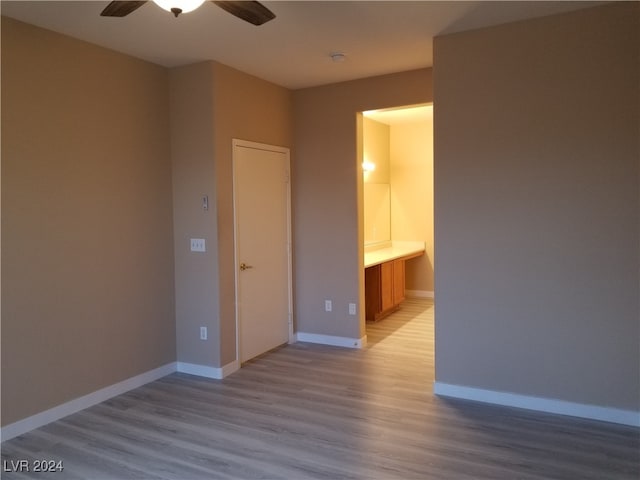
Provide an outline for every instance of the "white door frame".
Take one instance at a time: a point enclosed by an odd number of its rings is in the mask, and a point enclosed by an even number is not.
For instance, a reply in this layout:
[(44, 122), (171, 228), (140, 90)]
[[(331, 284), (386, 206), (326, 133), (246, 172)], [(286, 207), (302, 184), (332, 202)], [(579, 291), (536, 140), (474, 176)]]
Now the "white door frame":
[(238, 276), (240, 261), (238, 253), (238, 243), (236, 183), (236, 148), (240, 147), (277, 152), (285, 154), (286, 160), (286, 172), (282, 172), (286, 177), (286, 206), (287, 210), (286, 214), (287, 242), (287, 273), (288, 321), (289, 343), (296, 343), (296, 338), (293, 331), (293, 306), (292, 283), (292, 256), (291, 239), (292, 235), (291, 220), (291, 191), (290, 168), (290, 150), (289, 148), (260, 143), (238, 139), (232, 139), (233, 190), (234, 230), (234, 262), (235, 268), (234, 272), (235, 288), (235, 317), (236, 339), (236, 362), (241, 367), (240, 342), (240, 322), (238, 309), (239, 295), (239, 276)]

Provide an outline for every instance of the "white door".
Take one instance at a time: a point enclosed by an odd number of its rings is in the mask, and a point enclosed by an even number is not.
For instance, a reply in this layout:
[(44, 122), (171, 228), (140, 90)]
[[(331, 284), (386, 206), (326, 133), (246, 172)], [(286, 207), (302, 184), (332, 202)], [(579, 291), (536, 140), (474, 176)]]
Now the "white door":
[(235, 225), (236, 305), (238, 356), (241, 363), (287, 342), (292, 334), (291, 317), (290, 207), (289, 170), (289, 149), (235, 140), (233, 147)]

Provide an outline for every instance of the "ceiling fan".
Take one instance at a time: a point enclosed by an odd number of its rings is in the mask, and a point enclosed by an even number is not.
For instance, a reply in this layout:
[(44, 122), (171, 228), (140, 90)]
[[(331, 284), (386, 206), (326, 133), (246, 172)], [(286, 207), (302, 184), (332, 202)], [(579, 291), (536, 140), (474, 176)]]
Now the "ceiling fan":
[[(213, 3), (235, 16), (254, 25), (261, 25), (275, 18), (275, 15), (267, 8), (258, 1), (220, 1), (212, 0)], [(114, 17), (123, 17), (133, 12), (148, 1), (111, 1), (101, 13), (101, 16)], [(205, 0), (152, 0), (162, 8), (173, 13), (176, 17), (180, 14), (189, 12), (199, 7)]]

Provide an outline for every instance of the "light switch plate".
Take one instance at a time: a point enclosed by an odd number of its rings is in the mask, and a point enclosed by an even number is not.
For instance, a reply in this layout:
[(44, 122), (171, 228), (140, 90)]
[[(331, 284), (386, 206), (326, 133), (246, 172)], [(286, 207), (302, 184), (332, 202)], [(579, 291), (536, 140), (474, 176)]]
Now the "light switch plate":
[(190, 241), (190, 250), (193, 252), (206, 252), (205, 239), (191, 238)]

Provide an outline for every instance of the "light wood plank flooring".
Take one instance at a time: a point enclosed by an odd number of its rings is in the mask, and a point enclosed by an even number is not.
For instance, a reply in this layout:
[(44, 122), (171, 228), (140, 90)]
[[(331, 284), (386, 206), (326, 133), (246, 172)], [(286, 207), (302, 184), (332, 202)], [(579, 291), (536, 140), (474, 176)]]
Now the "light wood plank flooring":
[(64, 472), (56, 474), (3, 474), (3, 478), (128, 479), (556, 479), (638, 480), (640, 476), (640, 430), (630, 427), (434, 397), (432, 393), (433, 371), (433, 304), (425, 300), (409, 299), (396, 314), (368, 327), (368, 346), (363, 351), (300, 343), (264, 355), (221, 382), (177, 373), (2, 444), (2, 461), (25, 459), (64, 460)]

